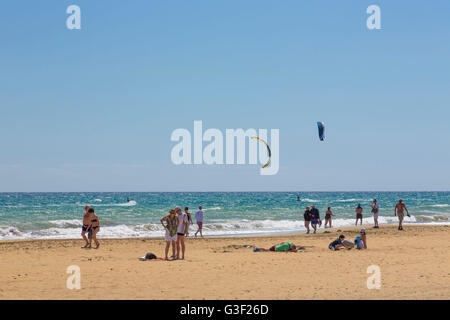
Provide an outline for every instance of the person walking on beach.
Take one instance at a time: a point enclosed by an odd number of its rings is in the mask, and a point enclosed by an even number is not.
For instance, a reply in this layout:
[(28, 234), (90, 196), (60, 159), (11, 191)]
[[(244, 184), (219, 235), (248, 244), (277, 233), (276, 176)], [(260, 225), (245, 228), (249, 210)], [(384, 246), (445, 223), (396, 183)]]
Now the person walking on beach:
[(312, 216), (310, 211), (310, 207), (308, 205), (304, 213), (304, 219), (305, 227), (307, 231), (306, 233), (308, 234), (310, 233), (310, 229), (309, 227), (311, 222)]
[(360, 221), (360, 225), (362, 225), (362, 216), (363, 208), (362, 208), (360, 203), (358, 203), (358, 205), (356, 209), (355, 208), (356, 216), (356, 221), (355, 225), (357, 225), (359, 219)]
[(93, 239), (96, 245), (95, 249), (98, 249), (100, 245), (99, 241), (97, 239), (97, 234), (100, 230), (100, 223), (98, 215), (96, 215), (94, 209), (91, 207), (88, 211), (90, 215), (89, 214), (90, 220), (90, 224), (88, 228), (87, 227), (89, 234), (89, 244), (88, 248), (91, 248), (92, 241)]
[(195, 234), (195, 237), (197, 237), (197, 233), (200, 232), (200, 236), (203, 237), (202, 233), (203, 219), (203, 215), (202, 206), (199, 206), (199, 210), (196, 212), (195, 216), (198, 227), (198, 229)]
[(189, 233), (188, 230), (189, 232), (189, 226), (193, 224), (192, 218), (188, 207), (185, 207), (185, 212), (187, 219), (186, 230), (185, 237), (188, 237)]
[(331, 207), (328, 207), (326, 212), (325, 219), (325, 223), (324, 228), (327, 228), (327, 223), (329, 226), (329, 228), (332, 228), (332, 218), (330, 217), (335, 216), (332, 212), (331, 209)]
[(376, 199), (373, 199), (373, 204), (370, 205), (372, 208), (371, 212), (373, 213), (374, 223), (374, 227), (372, 228), (379, 228), (378, 222), (378, 218), (379, 206)]
[[(160, 221), (163, 226), (166, 230), (165, 235), (166, 244), (165, 251), (165, 260), (169, 260), (168, 258), (168, 254), (171, 243), (172, 245), (172, 259), (175, 259), (176, 255), (177, 228), (178, 224), (178, 218), (176, 215), (176, 211), (173, 209), (171, 209), (168, 216), (163, 217)], [(163, 223), (166, 222), (166, 224)]]
[(310, 211), (311, 213), (311, 223), (312, 227), (314, 230), (314, 234), (316, 233), (317, 225), (318, 224), (319, 224), (319, 228), (322, 223), (321, 219), (320, 218), (320, 214), (318, 209), (314, 207), (316, 206), (314, 205), (312, 205), (312, 207)]
[(181, 259), (184, 260), (185, 250), (185, 244), (184, 239), (186, 232), (186, 227), (188, 223), (187, 220), (187, 215), (183, 213), (180, 207), (176, 207), (175, 210), (178, 218), (177, 233), (177, 259), (180, 259), (180, 245), (181, 247), (181, 251), (182, 255)]
[(90, 224), (90, 220), (89, 215), (90, 217), (89, 209), (91, 208), (87, 205), (86, 204), (85, 209), (83, 216), (83, 222), (81, 235), (85, 242), (85, 246), (81, 247), (84, 248), (88, 248), (89, 246), (89, 241), (86, 236), (86, 232), (88, 232), (88, 228)]
[(408, 210), (402, 200), (403, 199), (399, 199), (399, 201), (396, 205), (394, 211), (395, 216), (398, 216), (399, 221), (399, 225), (398, 230), (403, 230), (402, 224), (404, 217), (404, 209), (407, 213), (407, 216), (410, 217)]

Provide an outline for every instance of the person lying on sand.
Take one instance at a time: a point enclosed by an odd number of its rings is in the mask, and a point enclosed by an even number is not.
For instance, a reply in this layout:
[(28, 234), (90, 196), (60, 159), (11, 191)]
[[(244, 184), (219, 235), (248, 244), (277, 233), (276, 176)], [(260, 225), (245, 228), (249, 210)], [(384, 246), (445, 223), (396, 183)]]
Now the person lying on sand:
[(281, 243), (273, 246), (267, 249), (265, 248), (259, 248), (255, 247), (253, 251), (256, 252), (262, 251), (267, 252), (265, 251), (280, 252), (297, 252), (299, 249), (291, 242), (283, 242)]
[(329, 249), (335, 251), (339, 250), (339, 248), (344, 247), (343, 241), (345, 240), (345, 236), (344, 235), (340, 235), (338, 239), (335, 240), (329, 244)]
[(157, 257), (155, 254), (151, 253), (147, 253), (144, 257), (139, 258), (139, 260), (143, 261), (152, 260), (160, 260), (164, 261), (167, 259)]

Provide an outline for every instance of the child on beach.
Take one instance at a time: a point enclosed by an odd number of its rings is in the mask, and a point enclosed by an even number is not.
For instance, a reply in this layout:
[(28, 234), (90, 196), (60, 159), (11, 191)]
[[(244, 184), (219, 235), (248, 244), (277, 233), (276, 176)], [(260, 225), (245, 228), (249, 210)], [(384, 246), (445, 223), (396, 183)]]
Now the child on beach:
[(320, 214), (318, 209), (314, 207), (316, 206), (314, 205), (312, 205), (312, 207), (310, 211), (311, 213), (311, 224), (314, 231), (313, 233), (316, 233), (317, 226), (319, 223), (319, 228), (322, 223), (320, 218)]
[[(168, 216), (163, 217), (160, 221), (163, 226), (166, 230), (165, 235), (166, 244), (165, 251), (165, 259), (168, 260), (168, 254), (170, 246), (171, 243), (172, 245), (172, 259), (175, 259), (176, 255), (177, 228), (179, 222), (174, 209), (171, 209)], [(163, 223), (166, 222), (166, 224)]]
[(329, 244), (329, 249), (335, 251), (340, 250), (338, 249), (344, 246), (343, 241), (345, 240), (345, 236), (344, 235), (340, 235), (338, 239), (335, 240)]
[(324, 228), (327, 228), (327, 224), (329, 224), (329, 228), (332, 228), (332, 218), (330, 217), (335, 216), (332, 212), (331, 209), (331, 207), (328, 207), (326, 212), (325, 219), (325, 223)]

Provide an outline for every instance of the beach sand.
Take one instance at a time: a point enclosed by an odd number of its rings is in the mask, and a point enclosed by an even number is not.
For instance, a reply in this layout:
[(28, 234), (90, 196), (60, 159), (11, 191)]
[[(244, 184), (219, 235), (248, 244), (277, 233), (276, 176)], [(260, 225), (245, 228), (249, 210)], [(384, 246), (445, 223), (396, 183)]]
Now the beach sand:
[[(300, 234), (251, 237), (188, 238), (186, 259), (182, 261), (140, 261), (137, 259), (149, 251), (163, 257), (165, 242), (161, 239), (101, 239), (101, 249), (81, 249), (83, 240), (0, 241), (0, 299), (353, 299), (450, 299), (450, 226), (438, 226), (406, 225), (404, 231), (398, 231), (395, 226), (383, 225), (377, 230), (367, 226), (368, 250), (344, 250), (333, 252), (328, 249), (328, 244), (342, 232), (352, 241), (360, 228), (353, 227), (322, 230), (317, 234)], [(292, 253), (254, 252), (245, 245), (268, 247), (287, 240), (306, 248), (305, 252)], [(78, 265), (81, 271), (81, 290), (69, 290), (66, 286), (68, 275), (65, 270), (71, 265)], [(370, 275), (366, 272), (369, 265), (378, 265), (381, 271), (381, 288), (369, 290), (366, 283)]]

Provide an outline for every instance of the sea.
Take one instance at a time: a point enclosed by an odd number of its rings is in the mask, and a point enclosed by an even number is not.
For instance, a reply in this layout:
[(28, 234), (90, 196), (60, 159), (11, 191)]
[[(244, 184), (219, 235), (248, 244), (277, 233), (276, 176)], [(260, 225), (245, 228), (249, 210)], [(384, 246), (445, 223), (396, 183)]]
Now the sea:
[[(319, 209), (322, 220), (329, 205), (336, 216), (333, 219), (333, 226), (339, 227), (355, 225), (355, 208), (360, 202), (363, 209), (363, 224), (373, 224), (370, 205), (375, 197), (380, 205), (379, 224), (395, 224), (399, 221), (394, 215), (394, 207), (399, 198), (402, 198), (412, 217), (405, 217), (404, 224), (450, 224), (450, 192), (144, 192), (134, 193), (116, 192), (94, 193), (82, 192), (78, 193), (0, 193), (0, 240), (33, 239), (75, 239), (80, 237), (82, 218), (85, 204), (94, 208), (100, 219), (101, 227), (98, 238), (148, 238), (163, 237), (164, 231), (159, 220), (168, 214), (168, 211), (176, 206), (187, 207), (194, 217), (199, 205), (203, 206), (204, 218), (204, 236), (225, 236), (275, 234), (305, 231), (303, 215), (306, 206), (314, 205)], [(198, 229), (195, 224), (190, 227), (191, 236)]]

